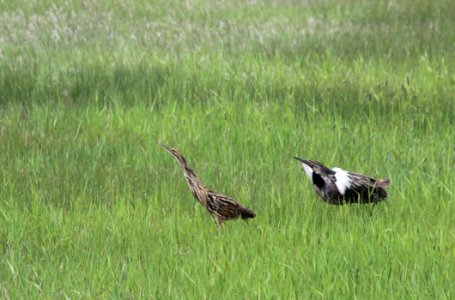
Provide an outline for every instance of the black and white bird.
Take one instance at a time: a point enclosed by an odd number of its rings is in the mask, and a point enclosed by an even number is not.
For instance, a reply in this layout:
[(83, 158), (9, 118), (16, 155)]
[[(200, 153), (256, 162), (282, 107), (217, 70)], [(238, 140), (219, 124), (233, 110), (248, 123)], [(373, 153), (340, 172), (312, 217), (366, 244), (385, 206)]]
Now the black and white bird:
[(331, 169), (316, 161), (312, 160), (307, 160), (295, 157), (302, 165), (306, 173), (312, 181), (314, 189), (319, 196), (327, 203), (337, 205), (357, 203), (376, 203), (383, 200), (387, 197), (386, 186), (390, 185), (391, 179), (376, 179), (363, 175), (349, 172), (336, 167)]

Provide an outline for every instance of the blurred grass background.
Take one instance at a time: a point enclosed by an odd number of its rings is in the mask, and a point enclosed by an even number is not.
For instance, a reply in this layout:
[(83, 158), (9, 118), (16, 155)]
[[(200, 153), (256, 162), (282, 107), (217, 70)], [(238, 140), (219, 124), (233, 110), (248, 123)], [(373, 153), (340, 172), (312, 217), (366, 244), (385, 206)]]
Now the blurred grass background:
[[(453, 202), (455, 138), (454, 61), (455, 33), (451, 16), (455, 13), (455, 2), (447, 1), (0, 1), (0, 279), (1, 298), (369, 298), (453, 298), (455, 289), (452, 278), (455, 262)], [(389, 201), (378, 205), (371, 215), (369, 206), (330, 207), (318, 199), (299, 165), (291, 158), (296, 155), (378, 177), (392, 177)], [(220, 232), (204, 209), (193, 200), (176, 162), (156, 145), (157, 140), (180, 149), (208, 187), (231, 196), (255, 210), (258, 216), (251, 222), (231, 222)]]

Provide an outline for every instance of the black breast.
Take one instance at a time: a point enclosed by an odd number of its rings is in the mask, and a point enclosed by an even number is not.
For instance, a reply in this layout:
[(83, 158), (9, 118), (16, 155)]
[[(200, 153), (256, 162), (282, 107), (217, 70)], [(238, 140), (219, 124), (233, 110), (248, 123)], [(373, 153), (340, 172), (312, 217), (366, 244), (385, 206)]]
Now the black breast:
[(319, 188), (323, 188), (326, 184), (323, 178), (318, 174), (313, 172), (312, 177), (313, 183)]

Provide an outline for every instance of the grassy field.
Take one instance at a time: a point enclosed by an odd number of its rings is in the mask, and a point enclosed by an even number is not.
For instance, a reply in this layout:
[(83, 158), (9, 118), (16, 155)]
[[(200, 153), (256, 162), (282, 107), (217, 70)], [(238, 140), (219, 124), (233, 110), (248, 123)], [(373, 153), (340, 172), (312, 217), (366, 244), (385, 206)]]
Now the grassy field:
[[(285, 299), (299, 298), (418, 299), (455, 298), (455, 56), (454, 1), (351, 1), (347, 0), (307, 1), (130, 1), (35, 1), (0, 1), (0, 299), (67, 298), (227, 299), (238, 298)], [(392, 179), (388, 201), (377, 205), (371, 214), (371, 206), (329, 206), (318, 199), (299, 164), (291, 158), (296, 155), (354, 171)], [(191, 196), (176, 161), (156, 145), (157, 140), (180, 149), (208, 187), (231, 196), (257, 213), (256, 220), (228, 222), (220, 231), (208, 214)]]

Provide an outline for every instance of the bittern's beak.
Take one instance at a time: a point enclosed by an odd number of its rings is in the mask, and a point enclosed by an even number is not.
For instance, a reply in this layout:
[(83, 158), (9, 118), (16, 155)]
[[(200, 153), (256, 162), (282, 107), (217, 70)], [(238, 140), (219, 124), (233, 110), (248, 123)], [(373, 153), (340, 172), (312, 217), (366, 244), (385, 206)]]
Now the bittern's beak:
[(171, 148), (158, 142), (157, 143), (158, 145), (164, 149), (170, 152), (171, 150)]
[(303, 163), (311, 167), (313, 167), (313, 165), (310, 161), (297, 157), (295, 157), (293, 158), (301, 162), (302, 163)]
[(164, 149), (170, 154), (182, 165), (182, 164), (186, 166), (186, 161), (182, 154), (176, 149), (165, 145), (158, 142), (158, 145)]
[(293, 157), (300, 162), (301, 162), (306, 174), (311, 178), (312, 178), (313, 172), (314, 163), (311, 161), (299, 158), (300, 157)]

